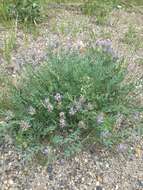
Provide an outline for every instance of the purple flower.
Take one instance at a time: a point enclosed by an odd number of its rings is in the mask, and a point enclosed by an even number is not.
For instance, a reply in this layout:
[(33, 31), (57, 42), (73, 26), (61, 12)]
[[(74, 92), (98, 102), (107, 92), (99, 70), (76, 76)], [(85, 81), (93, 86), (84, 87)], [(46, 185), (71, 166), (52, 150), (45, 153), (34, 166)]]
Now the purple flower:
[(62, 98), (61, 94), (60, 93), (56, 93), (56, 95), (54, 97), (57, 102), (61, 102)]
[(52, 112), (53, 110), (53, 105), (50, 103), (49, 98), (45, 98), (44, 102), (42, 102), (43, 106), (49, 111), (47, 112)]
[(109, 54), (114, 58), (118, 58), (118, 56), (115, 52), (112, 47), (112, 41), (109, 39), (104, 39), (102, 40), (98, 40), (96, 41), (96, 45), (102, 48), (103, 50), (104, 51)]
[(119, 144), (117, 147), (117, 149), (119, 152), (123, 152), (127, 151), (128, 147), (126, 144), (121, 144), (123, 143)]
[(49, 148), (47, 147), (45, 147), (42, 151), (43, 154), (47, 156), (49, 153)]
[(59, 117), (60, 115), (60, 127), (63, 128), (66, 126), (65, 115), (65, 113), (64, 112), (60, 112)]
[(104, 123), (104, 113), (102, 111), (97, 117), (96, 119), (97, 123), (98, 125), (99, 123), (99, 125)]
[(72, 107), (71, 107), (69, 111), (69, 115), (74, 116), (77, 111)]
[(97, 46), (101, 46), (103, 48), (108, 48), (112, 46), (112, 41), (110, 39), (107, 39), (103, 40), (97, 40), (96, 43)]
[(73, 106), (70, 108), (69, 113), (69, 114), (73, 116), (74, 114), (75, 116), (75, 113), (79, 112), (83, 107), (86, 101), (87, 100), (83, 97), (85, 96), (80, 96), (78, 100), (74, 101)]

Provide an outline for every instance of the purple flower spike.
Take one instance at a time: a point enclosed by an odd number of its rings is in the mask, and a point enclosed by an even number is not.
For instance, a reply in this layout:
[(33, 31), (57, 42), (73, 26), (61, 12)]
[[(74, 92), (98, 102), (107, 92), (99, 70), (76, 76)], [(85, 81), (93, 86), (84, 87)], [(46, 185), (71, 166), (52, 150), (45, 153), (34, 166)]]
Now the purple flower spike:
[(104, 48), (108, 48), (112, 46), (112, 41), (110, 39), (107, 39), (103, 40), (97, 40), (96, 43), (97, 46), (100, 46)]

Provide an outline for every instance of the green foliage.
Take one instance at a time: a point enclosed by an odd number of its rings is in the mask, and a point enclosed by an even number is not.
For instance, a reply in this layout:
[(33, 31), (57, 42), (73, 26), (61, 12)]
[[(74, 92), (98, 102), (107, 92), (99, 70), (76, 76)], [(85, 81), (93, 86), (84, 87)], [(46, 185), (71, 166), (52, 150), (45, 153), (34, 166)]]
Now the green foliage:
[(41, 17), (41, 8), (42, 10), (41, 4), (39, 0), (9, 0), (5, 0), (1, 2), (0, 9), (0, 16), (5, 20), (16, 18), (20, 20), (21, 21), (27, 21), (34, 22), (34, 23), (39, 21)]
[(109, 15), (109, 14), (114, 7), (118, 4), (117, 1), (118, 0), (101, 0), (103, 1), (99, 0), (87, 0), (89, 1), (85, 2), (82, 8), (83, 13), (90, 15), (95, 15), (97, 20), (97, 23), (100, 24), (104, 24), (106, 22)]
[(141, 0), (101, 0), (87, 0), (87, 1), (83, 3), (82, 7), (82, 11), (84, 14), (91, 15), (95, 15), (97, 20), (97, 23), (100, 24), (104, 24), (106, 23), (111, 11), (115, 8), (127, 8), (131, 9), (136, 7), (137, 6), (141, 6), (143, 5), (143, 1)]
[(122, 41), (124, 41), (122, 42), (128, 45), (134, 49), (136, 50), (143, 47), (142, 40), (142, 38), (141, 38), (139, 33), (135, 27), (131, 25), (130, 25), (127, 32), (126, 32)]
[(10, 63), (11, 59), (11, 53), (14, 49), (16, 46), (16, 35), (14, 31), (11, 31), (10, 35), (9, 36), (7, 35), (6, 34), (4, 42), (3, 55), (4, 59), (8, 62), (6, 63)]
[(22, 77), (16, 86), (11, 84), (10, 80), (6, 79), (6, 93), (1, 92), (0, 101), (0, 115), (5, 121), (9, 127), (9, 132), (15, 141), (23, 150), (34, 149), (35, 146), (50, 146), (67, 156), (72, 154), (81, 150), (82, 146), (88, 143), (102, 143), (109, 146), (113, 145), (116, 142), (114, 136), (117, 136), (115, 132), (115, 122), (119, 114), (123, 114), (127, 117), (130, 112), (133, 108), (133, 102), (131, 102), (129, 94), (134, 87), (130, 84), (124, 84), (124, 80), (127, 72), (120, 61), (112, 58), (112, 57), (101, 52), (92, 51), (84, 55), (79, 55), (75, 53), (69, 54), (55, 55), (51, 56), (46, 63), (33, 69), (28, 67), (23, 74)]

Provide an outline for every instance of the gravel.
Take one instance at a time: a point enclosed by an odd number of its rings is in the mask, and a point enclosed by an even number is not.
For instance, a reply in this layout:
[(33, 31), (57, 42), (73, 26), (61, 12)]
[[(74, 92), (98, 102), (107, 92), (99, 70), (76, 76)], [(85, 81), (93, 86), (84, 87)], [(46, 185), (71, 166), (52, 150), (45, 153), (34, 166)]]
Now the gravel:
[(11, 190), (31, 190), (29, 189), (36, 190), (44, 189), (47, 190), (59, 189), (68, 190), (90, 190), (88, 189), (95, 190), (117, 190), (123, 190), (121, 189), (127, 190), (131, 189), (136, 190), (142, 190), (143, 184), (143, 139), (140, 137), (131, 136), (126, 143), (128, 144), (128, 148), (123, 150), (122, 152), (118, 152), (118, 149), (115, 149), (114, 153), (103, 149), (101, 150), (94, 146), (94, 152), (91, 153), (90, 151), (83, 152), (70, 159), (62, 159), (54, 161), (47, 165), (42, 166), (34, 162), (25, 162), (22, 157), (20, 153), (17, 152), (10, 139), (4, 144), (0, 146), (0, 186), (2, 190), (10, 189)]

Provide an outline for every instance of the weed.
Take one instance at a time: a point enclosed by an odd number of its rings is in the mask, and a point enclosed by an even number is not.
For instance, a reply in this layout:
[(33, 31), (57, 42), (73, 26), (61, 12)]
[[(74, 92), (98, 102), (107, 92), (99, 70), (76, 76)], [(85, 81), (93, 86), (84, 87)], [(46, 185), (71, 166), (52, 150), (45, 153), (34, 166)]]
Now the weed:
[(90, 15), (95, 15), (97, 20), (97, 23), (100, 24), (105, 24), (109, 16), (109, 14), (113, 8), (117, 5), (117, 1), (115, 0), (104, 0), (101, 2), (100, 0), (96, 0), (92, 1), (88, 0), (90, 1), (85, 2), (83, 6), (82, 5), (82, 9), (83, 13)]
[(143, 4), (142, 0), (110, 0), (89, 0), (85, 2), (84, 2), (81, 9), (84, 14), (91, 15), (93, 16), (94, 15), (96, 16), (96, 20), (97, 24), (105, 24), (107, 21), (109, 17), (111, 11), (115, 8), (123, 8), (131, 10), (136, 8), (136, 6), (142, 6)]
[(124, 41), (122, 42), (128, 45), (130, 45), (130, 47), (134, 49), (138, 49), (142, 47), (142, 45), (140, 37), (138, 32), (134, 26), (130, 25), (127, 32), (126, 32), (122, 41)]
[(41, 3), (45, 0), (23, 0), (25, 1), (17, 0), (5, 0), (1, 2), (0, 9), (0, 15), (3, 20), (10, 20), (14, 18), (19, 18), (17, 19), (23, 22), (30, 22), (35, 23), (40, 21), (42, 14), (41, 16), (42, 6), (43, 4)]
[(130, 94), (133, 89), (133, 84), (126, 84), (123, 82), (126, 75), (126, 68), (123, 67), (121, 62), (104, 53), (95, 51), (92, 51), (83, 56), (75, 53), (70, 54), (54, 55), (49, 58), (48, 62), (34, 69), (28, 67), (23, 74), (22, 77), (16, 86), (14, 85), (6, 78), (6, 94), (1, 92), (0, 101), (0, 115), (4, 120), (3, 127), (8, 127), (8, 132), (13, 138), (18, 146), (22, 148), (22, 150), (41, 151), (45, 146), (49, 146), (67, 156), (69, 156), (81, 150), (84, 145), (91, 143), (101, 143), (109, 147), (115, 144), (119, 136), (117, 134), (115, 124), (119, 114), (123, 115), (127, 118), (130, 112), (134, 111), (134, 105)]
[(15, 32), (12, 31), (10, 34), (11, 35), (6, 35), (5, 38), (4, 43), (3, 56), (7, 63), (10, 63), (11, 59), (11, 54), (14, 49), (15, 49), (16, 45), (16, 36)]

